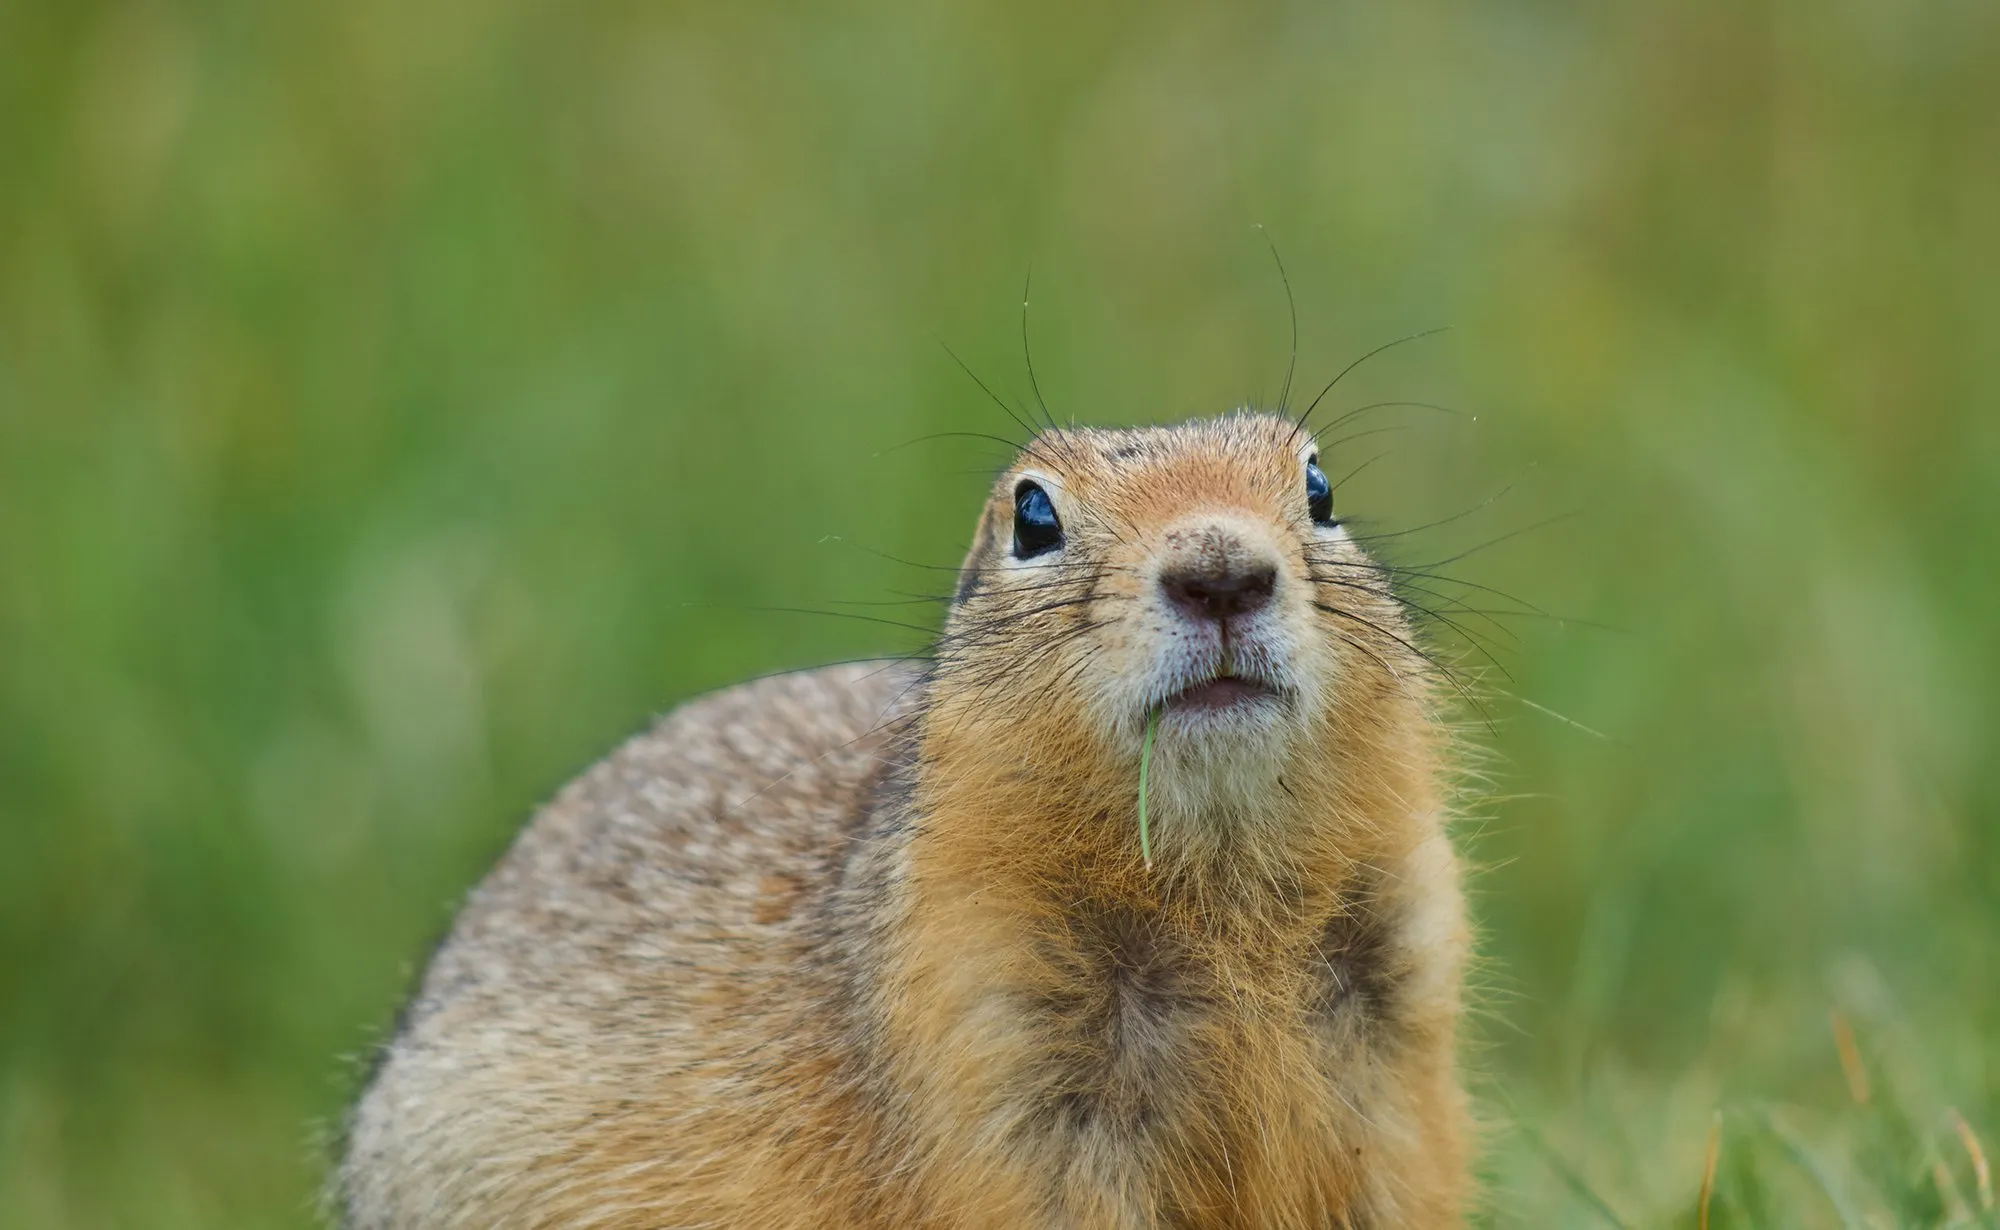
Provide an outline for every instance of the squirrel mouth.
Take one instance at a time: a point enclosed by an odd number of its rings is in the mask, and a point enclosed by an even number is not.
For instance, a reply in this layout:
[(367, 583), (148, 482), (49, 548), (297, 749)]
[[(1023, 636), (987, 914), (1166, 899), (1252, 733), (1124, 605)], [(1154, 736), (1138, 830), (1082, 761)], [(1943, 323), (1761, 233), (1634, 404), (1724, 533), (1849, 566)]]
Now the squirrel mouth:
[(1276, 699), (1276, 693), (1271, 687), (1256, 680), (1233, 674), (1222, 674), (1184, 689), (1168, 697), (1161, 708), (1168, 711), (1221, 712), (1249, 706)]

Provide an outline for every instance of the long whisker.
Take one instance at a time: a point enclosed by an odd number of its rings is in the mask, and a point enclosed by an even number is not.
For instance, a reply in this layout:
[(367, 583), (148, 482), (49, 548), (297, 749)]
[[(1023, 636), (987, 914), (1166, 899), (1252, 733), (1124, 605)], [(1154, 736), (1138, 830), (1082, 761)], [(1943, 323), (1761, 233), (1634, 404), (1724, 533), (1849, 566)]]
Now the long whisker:
[(986, 433), (963, 431), (946, 431), (926, 434), (883, 449), (873, 455), (878, 458), (918, 444), (944, 439), (957, 438), (976, 439), (1003, 445), (1010, 449), (1010, 454), (1021, 452), (1025, 446), (1006, 437)]
[(1405, 400), (1389, 400), (1370, 403), (1349, 410), (1313, 432), (1311, 437), (1317, 441), (1322, 435), (1363, 414), (1385, 408), (1414, 408), (1430, 410), (1456, 417), (1463, 413), (1450, 407), (1428, 402)]
[[(1260, 222), (1254, 226), (1265, 238), (1286, 295), (1290, 326), (1290, 340), (1288, 364), (1275, 411), (1281, 416), (1288, 413), (1288, 399), (1297, 365), (1299, 329), (1296, 303), (1288, 276), (1274, 241), (1267, 228)], [(1296, 441), (1298, 425), (1294, 424), (1291, 440)]]
[(1014, 410), (1008, 403), (997, 395), (949, 345), (939, 338), (939, 344), (957, 365), (998, 408), (1026, 434), (1027, 443), (1016, 446), (1019, 451), (1027, 455), (1033, 455), (1039, 433), (1038, 429)]
[(1344, 367), (1320, 392), (1294, 422), (1295, 429), (1304, 425), (1323, 398), (1348, 374), (1367, 360), (1393, 348), (1447, 331), (1452, 326), (1441, 326), (1401, 337), (1370, 350)]
[(1350, 535), (1350, 539), (1359, 544), (1379, 542), (1408, 536), (1455, 522), (1487, 508), (1513, 491), (1515, 487), (1511, 484), (1478, 503), (1462, 510), (1431, 522), (1399, 530), (1364, 536)]
[[(1015, 573), (1020, 569), (1006, 567), (973, 568), (956, 565), (931, 564), (908, 560), (850, 540), (838, 535), (827, 535), (821, 542), (833, 541), (901, 566), (929, 571), (984, 574)], [(1053, 571), (1092, 569), (1108, 574), (1134, 571), (1130, 567), (1085, 561), (1062, 562), (1054, 561), (1035, 565), (1039, 569)]]
[(1465, 702), (1478, 712), (1490, 728), (1490, 716), (1485, 708), (1470, 692), (1456, 674), (1419, 646), (1395, 632), (1383, 627), (1374, 621), (1333, 604), (1315, 600), (1313, 604), (1315, 609), (1359, 624), (1392, 641), (1424, 663), (1434, 672), (1444, 678)]
[(1556, 524), (1583, 516), (1583, 510), (1574, 510), (1556, 515), (1506, 533), (1446, 558), (1418, 565), (1423, 568), (1434, 568), (1457, 562), (1517, 537)]
[(1332, 485), (1331, 489), (1337, 492), (1349, 482), (1375, 464), (1390, 455), (1394, 450), (1390, 449), (1379, 452), (1350, 471)]
[(1024, 361), (1032, 390), (1050, 431), (1060, 436), (1061, 429), (1043, 397), (1033, 365), (1029, 323), (1029, 306), (1033, 272), (1031, 266), (1025, 276), (1022, 294), (1021, 319), (1021, 338)]
[[(1457, 633), (1510, 682), (1514, 682), (1512, 675), (1483, 641), (1458, 622), (1438, 610), (1416, 602), (1403, 595), (1392, 592), (1389, 596), (1400, 604)], [(1312, 577), (1314, 584), (1330, 585), (1381, 597), (1381, 591), (1362, 584), (1328, 578)], [(1513, 633), (1495, 624), (1496, 630), (1511, 639), (1519, 640)]]
[[(991, 617), (938, 636), (935, 645), (941, 647), (992, 635), (1031, 617), (1098, 599), (1119, 600), (1123, 595), (1087, 595), (1057, 600)], [(923, 625), (860, 612), (784, 606), (752, 606), (739, 609), (757, 612), (812, 615), (866, 622), (927, 635), (936, 635), (936, 629)]]

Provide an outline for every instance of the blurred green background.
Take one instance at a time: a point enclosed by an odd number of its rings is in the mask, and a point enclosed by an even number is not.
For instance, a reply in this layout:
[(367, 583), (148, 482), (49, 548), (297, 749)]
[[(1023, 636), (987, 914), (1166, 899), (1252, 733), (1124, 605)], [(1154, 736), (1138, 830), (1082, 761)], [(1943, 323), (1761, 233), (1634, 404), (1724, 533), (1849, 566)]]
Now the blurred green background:
[(997, 452), (929, 433), (1013, 431), (939, 344), (1020, 399), (1020, 288), (1033, 268), (1035, 371), (1055, 410), (1093, 424), (1171, 419), (1276, 397), (1288, 348), (1285, 298), (1257, 223), (1277, 241), (1298, 301), (1301, 388), (1404, 333), (1454, 326), (1364, 363), (1321, 410), (1420, 399), (1461, 412), (1375, 411), (1334, 463), (1383, 458), (1339, 493), (1346, 510), (1395, 531), (1394, 558), (1444, 570), (1552, 614), (1467, 621), (1506, 674), (1443, 628), (1487, 695), (1470, 737), (1495, 751), (1468, 809), (1486, 954), (1473, 1060), (1490, 1129), (1488, 1225), (1695, 1225), (1708, 1145), (1719, 1123), (1714, 1225), (1990, 1225), (1968, 1141), (2000, 1146), (2000, 514), (2000, 11), (1985, 0), (1257, 5), (539, 3), (12, 0), (0, 9), (0, 1224), (39, 1227), (310, 1226), (329, 1134), (430, 940), (537, 801), (651, 715), (694, 693), (777, 668), (919, 648), (923, 639), (839, 611), (932, 621), (935, 608), (843, 606), (939, 591), (961, 550)]

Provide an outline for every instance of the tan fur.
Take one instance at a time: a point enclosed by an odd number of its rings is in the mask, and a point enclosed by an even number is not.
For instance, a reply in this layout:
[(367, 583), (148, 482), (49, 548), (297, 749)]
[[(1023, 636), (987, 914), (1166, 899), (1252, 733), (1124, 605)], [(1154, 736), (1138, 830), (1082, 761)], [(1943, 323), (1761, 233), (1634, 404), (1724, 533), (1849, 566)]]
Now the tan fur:
[[(1458, 1224), (1466, 1189), (1466, 1118), (1453, 1041), (1468, 937), (1444, 816), (1441, 734), (1426, 668), (1384, 577), (1344, 535), (1311, 523), (1300, 484), (1306, 440), (1284, 419), (1245, 414), (1165, 430), (1044, 434), (996, 484), (936, 656), (929, 669), (844, 667), (756, 682), (688, 705), (587, 773), (545, 809), (471, 898), (355, 1113), (339, 1191), (354, 1227), (844, 1228), (1435, 1227)], [(1281, 560), (1267, 637), (1271, 670), (1293, 698), (1280, 725), (1196, 738), (1162, 724), (1152, 772), (1154, 867), (1142, 864), (1136, 818), (1139, 748), (1176, 629), (1154, 594), (1161, 562), (1234, 550)], [(1067, 539), (1058, 559), (1021, 562), (1008, 555), (1015, 485), (1024, 473), (1053, 489)]]

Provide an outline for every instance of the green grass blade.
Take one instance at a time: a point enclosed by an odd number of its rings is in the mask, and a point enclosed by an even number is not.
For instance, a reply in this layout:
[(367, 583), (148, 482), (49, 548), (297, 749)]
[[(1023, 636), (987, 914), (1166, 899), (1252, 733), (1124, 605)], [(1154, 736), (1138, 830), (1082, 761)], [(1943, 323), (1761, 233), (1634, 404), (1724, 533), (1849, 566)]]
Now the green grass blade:
[(1150, 870), (1153, 866), (1150, 850), (1148, 815), (1148, 789), (1149, 767), (1160, 711), (1156, 708), (1149, 716), (1140, 764), (1138, 810), (1140, 839), (1145, 866)]
[(1867, 1222), (1847, 1198), (1834, 1177), (1799, 1136), (1788, 1127), (1767, 1106), (1759, 1109), (1763, 1126), (1780, 1144), (1796, 1165), (1811, 1178), (1837, 1214), (1845, 1230), (1866, 1230)]
[(1535, 1129), (1509, 1108), (1516, 1128), (1575, 1197), (1607, 1224), (1620, 1230), (1631, 1230), (1630, 1226), (1590, 1184), (1578, 1170)]

